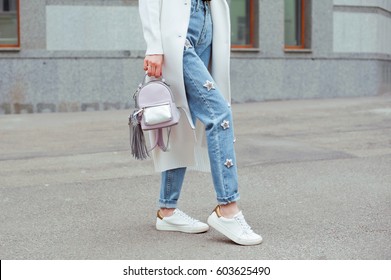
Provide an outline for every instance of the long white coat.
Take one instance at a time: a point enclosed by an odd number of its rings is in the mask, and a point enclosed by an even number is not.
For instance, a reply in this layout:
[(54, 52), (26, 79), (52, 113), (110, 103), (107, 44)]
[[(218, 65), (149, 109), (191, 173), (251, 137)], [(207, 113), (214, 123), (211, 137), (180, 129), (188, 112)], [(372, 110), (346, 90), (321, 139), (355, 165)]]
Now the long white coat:
[[(159, 172), (180, 167), (190, 167), (197, 170), (206, 171), (210, 170), (204, 127), (198, 120), (196, 124), (192, 122), (185, 91), (183, 76), (183, 51), (190, 18), (191, 0), (139, 0), (139, 10), (143, 28), (144, 36), (147, 46), (146, 54), (164, 54), (163, 76), (172, 89), (177, 107), (181, 108), (182, 115), (179, 124), (172, 129), (169, 142), (170, 148), (168, 152), (163, 152), (159, 149), (154, 149), (153, 156), (155, 170)], [(230, 23), (229, 7), (226, 0), (212, 0), (210, 4), (213, 24), (213, 40), (211, 66), (210, 65), (211, 74), (227, 102), (228, 107), (230, 100)]]

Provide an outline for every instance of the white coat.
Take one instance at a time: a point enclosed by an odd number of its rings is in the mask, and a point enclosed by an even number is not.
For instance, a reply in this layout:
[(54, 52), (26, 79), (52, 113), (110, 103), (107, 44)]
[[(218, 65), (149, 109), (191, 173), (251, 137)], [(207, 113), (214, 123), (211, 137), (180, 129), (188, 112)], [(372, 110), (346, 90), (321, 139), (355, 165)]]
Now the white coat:
[[(152, 155), (154, 162), (155, 170), (159, 172), (180, 167), (188, 167), (202, 171), (209, 171), (210, 167), (205, 136), (205, 127), (198, 121), (193, 125), (186, 96), (183, 75), (183, 51), (190, 18), (191, 6), (191, 0), (139, 0), (139, 10), (143, 28), (144, 37), (147, 44), (146, 55), (155, 54), (164, 54), (163, 76), (172, 89), (176, 104), (182, 112), (179, 124), (172, 128), (169, 141), (169, 151), (163, 152), (159, 149), (154, 149)], [(212, 55), (210, 68), (211, 74), (228, 104), (230, 103), (230, 22), (229, 6), (225, 0), (211, 0), (210, 5), (213, 24), (213, 38)]]

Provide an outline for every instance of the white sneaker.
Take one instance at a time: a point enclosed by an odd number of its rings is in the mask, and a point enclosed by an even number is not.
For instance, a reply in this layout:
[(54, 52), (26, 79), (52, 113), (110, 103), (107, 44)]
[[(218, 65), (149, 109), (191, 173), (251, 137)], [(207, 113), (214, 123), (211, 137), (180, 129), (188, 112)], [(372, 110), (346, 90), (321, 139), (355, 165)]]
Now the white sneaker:
[(254, 232), (244, 219), (242, 212), (240, 212), (231, 219), (226, 218), (221, 215), (219, 206), (218, 205), (208, 218), (208, 224), (227, 237), (236, 243), (242, 245), (256, 245), (262, 243), (262, 237)]
[(166, 231), (177, 231), (187, 233), (200, 233), (205, 232), (209, 229), (208, 225), (197, 220), (192, 218), (180, 210), (179, 209), (175, 209), (172, 216), (167, 217), (163, 217), (160, 213), (160, 211), (157, 212), (157, 216), (156, 227), (157, 230)]

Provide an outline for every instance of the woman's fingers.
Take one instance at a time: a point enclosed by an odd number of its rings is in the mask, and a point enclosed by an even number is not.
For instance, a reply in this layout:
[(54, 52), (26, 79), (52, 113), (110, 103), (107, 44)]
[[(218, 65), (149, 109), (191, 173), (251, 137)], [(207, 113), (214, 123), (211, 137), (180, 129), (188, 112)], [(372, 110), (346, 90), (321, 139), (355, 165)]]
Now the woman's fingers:
[(144, 62), (144, 70), (147, 71), (148, 76), (154, 76), (157, 78), (161, 77), (162, 75), (163, 55), (149, 55), (145, 57)]
[(153, 65), (149, 65), (148, 68), (148, 75), (151, 76), (157, 76), (155, 75), (156, 67)]
[(158, 65), (156, 66), (155, 77), (158, 78), (162, 75), (162, 65)]

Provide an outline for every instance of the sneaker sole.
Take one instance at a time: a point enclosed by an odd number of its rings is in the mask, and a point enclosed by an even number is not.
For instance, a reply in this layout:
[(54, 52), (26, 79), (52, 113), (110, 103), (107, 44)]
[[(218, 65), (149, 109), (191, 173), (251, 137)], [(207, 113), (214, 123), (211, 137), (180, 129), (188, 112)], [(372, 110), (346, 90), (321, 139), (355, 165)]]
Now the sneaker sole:
[(182, 227), (166, 224), (158, 224), (157, 222), (156, 227), (156, 229), (160, 231), (170, 231), (188, 233), (203, 233), (209, 230), (209, 227), (198, 228), (186, 227)]
[(227, 237), (237, 244), (246, 246), (257, 245), (261, 243), (262, 243), (262, 238), (253, 240), (244, 240), (235, 236), (225, 227), (217, 220), (217, 216), (213, 217), (212, 215), (216, 215), (214, 211), (211, 216), (209, 216), (207, 221), (209, 225), (219, 232)]

